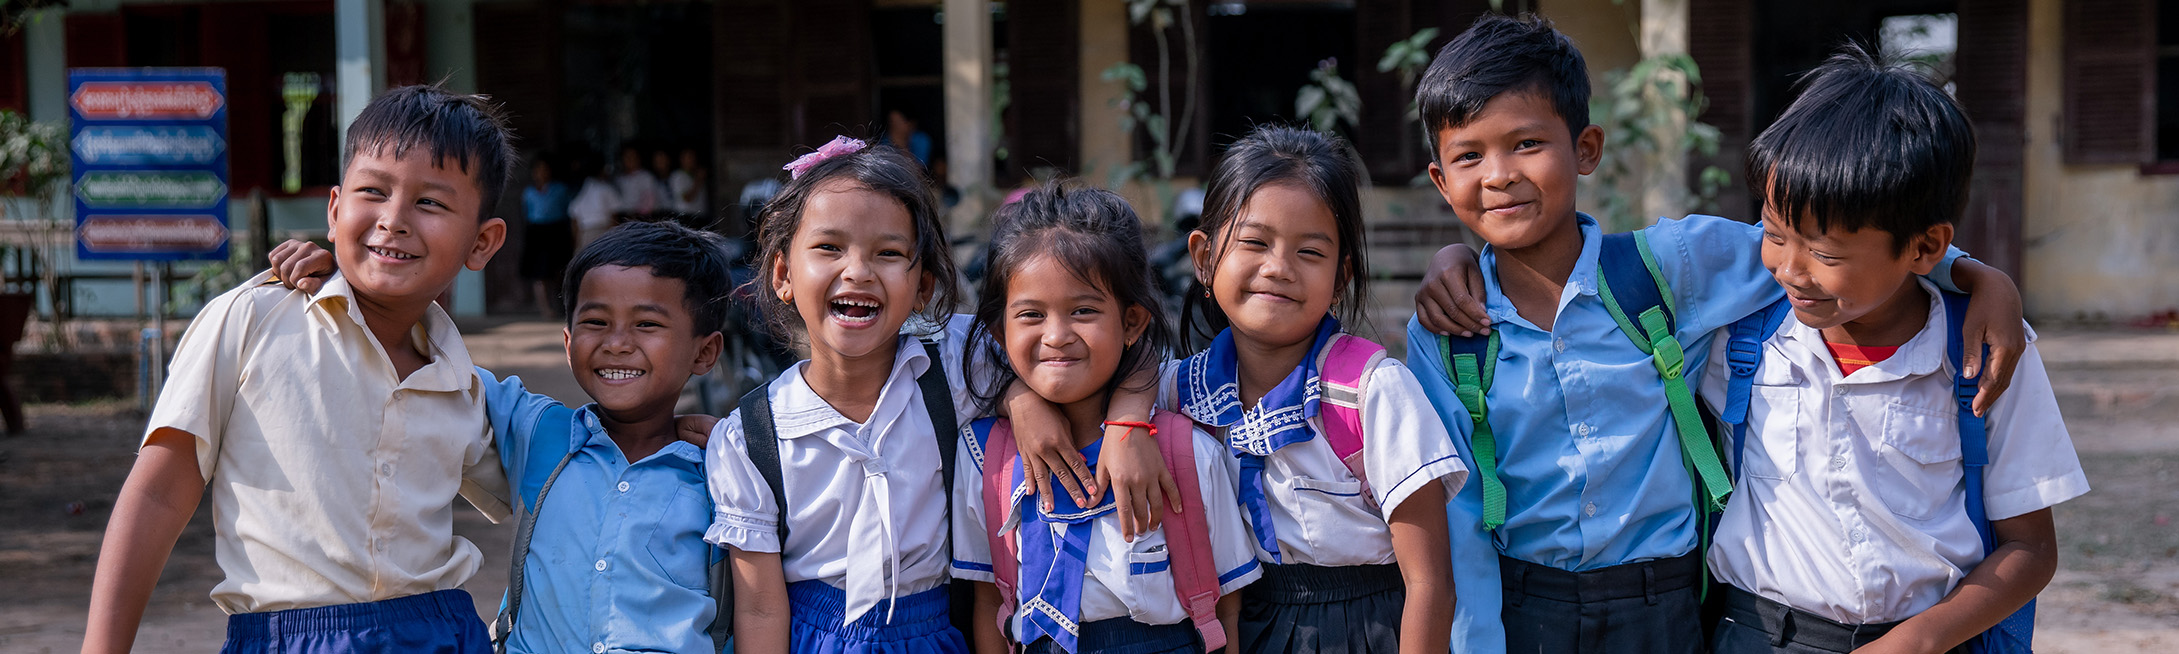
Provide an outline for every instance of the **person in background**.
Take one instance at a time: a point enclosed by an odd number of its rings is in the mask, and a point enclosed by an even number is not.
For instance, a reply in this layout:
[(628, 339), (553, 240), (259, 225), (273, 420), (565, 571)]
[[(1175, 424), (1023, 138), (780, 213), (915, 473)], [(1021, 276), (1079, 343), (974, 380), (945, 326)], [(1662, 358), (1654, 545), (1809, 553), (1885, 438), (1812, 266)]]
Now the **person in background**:
[(590, 174), (569, 206), (568, 211), (574, 225), (575, 249), (579, 251), (618, 222), (618, 215), (626, 211), (624, 199), (616, 183), (607, 173), (603, 165), (593, 156), (585, 164)]
[(520, 272), (524, 278), (531, 280), (540, 318), (551, 319), (555, 316), (554, 303), (561, 293), (561, 274), (574, 252), (575, 232), (568, 215), (573, 193), (567, 186), (555, 180), (551, 156), (541, 153), (533, 163), (531, 184), (523, 189), (522, 198), (526, 228), (520, 260)]
[(932, 141), (928, 134), (920, 130), (916, 122), (897, 108), (887, 113), (886, 139), (899, 149), (912, 155), (915, 160), (927, 169), (932, 163)]
[(637, 215), (646, 215), (668, 208), (666, 198), (660, 178), (644, 168), (640, 150), (631, 145), (622, 147), (620, 155), (620, 173), (616, 180), (623, 211)]
[(693, 148), (684, 148), (679, 155), (680, 168), (667, 177), (669, 196), (676, 211), (686, 214), (698, 214), (708, 211), (708, 170), (701, 166), (697, 151)]

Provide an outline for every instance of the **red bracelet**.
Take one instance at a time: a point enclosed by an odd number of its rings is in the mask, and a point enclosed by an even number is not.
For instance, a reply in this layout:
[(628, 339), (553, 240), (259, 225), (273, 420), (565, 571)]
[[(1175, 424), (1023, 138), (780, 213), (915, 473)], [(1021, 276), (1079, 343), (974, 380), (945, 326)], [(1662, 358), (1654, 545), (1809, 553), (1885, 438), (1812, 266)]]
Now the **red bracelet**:
[[(1151, 422), (1119, 421), (1108, 421), (1103, 422), (1103, 426), (1108, 427), (1116, 426), (1142, 429), (1147, 431), (1148, 435), (1154, 438), (1158, 434), (1158, 430)], [(1121, 434), (1120, 440), (1124, 440), (1132, 431)]]

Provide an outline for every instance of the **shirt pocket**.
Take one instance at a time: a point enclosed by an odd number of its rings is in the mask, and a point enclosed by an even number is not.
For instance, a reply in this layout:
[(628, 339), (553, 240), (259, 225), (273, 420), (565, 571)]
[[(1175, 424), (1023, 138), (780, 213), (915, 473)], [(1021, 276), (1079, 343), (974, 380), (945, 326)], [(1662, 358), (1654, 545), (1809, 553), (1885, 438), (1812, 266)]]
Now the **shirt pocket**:
[(708, 570), (711, 546), (703, 540), (704, 526), (708, 524), (710, 516), (710, 504), (700, 490), (688, 487), (677, 488), (672, 497), (662, 505), (660, 512), (650, 525), (651, 535), (643, 541), (644, 548), (667, 579), (684, 588), (708, 592)]
[(1935, 410), (1894, 401), (1886, 407), (1884, 425), (1878, 441), (1876, 465), (1869, 472), (1871, 488), (1896, 515), (1915, 520), (1928, 520), (1953, 503), (1950, 498), (1962, 479), (1962, 456), (1955, 409)]
[(1753, 423), (1747, 431), (1745, 449), (1737, 454), (1745, 476), (1749, 478), (1779, 481), (1790, 479), (1799, 472), (1799, 440), (1807, 422), (1801, 414), (1800, 388), (1788, 386), (1759, 386), (1753, 386), (1749, 399), (1748, 422)]
[(1173, 622), (1170, 612), (1157, 609), (1177, 604), (1174, 577), (1170, 568), (1170, 553), (1166, 544), (1146, 545), (1141, 551), (1130, 550), (1127, 554), (1128, 570), (1125, 602), (1131, 619), (1146, 624), (1164, 624)]
[(1385, 521), (1371, 506), (1360, 481), (1328, 481), (1297, 476), (1288, 478), (1289, 489), (1285, 495), (1294, 502), (1291, 513), (1301, 527), (1302, 535), (1322, 565), (1346, 565), (1351, 563), (1336, 560), (1336, 553), (1350, 548), (1340, 546), (1358, 534), (1358, 528), (1369, 526), (1381, 527)]

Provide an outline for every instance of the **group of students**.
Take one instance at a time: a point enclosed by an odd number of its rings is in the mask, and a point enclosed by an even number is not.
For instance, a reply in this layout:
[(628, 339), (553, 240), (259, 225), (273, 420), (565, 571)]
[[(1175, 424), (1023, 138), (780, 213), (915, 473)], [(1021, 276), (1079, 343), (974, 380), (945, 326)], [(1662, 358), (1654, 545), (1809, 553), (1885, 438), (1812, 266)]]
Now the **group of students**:
[[(1975, 139), (1957, 104), (1924, 78), (1850, 50), (1817, 69), (1792, 107), (1751, 146), (1750, 177), (1765, 208), (1758, 226), (1698, 215), (1612, 236), (1575, 209), (1574, 179), (1597, 165), (1603, 133), (1588, 122), (1586, 65), (1569, 39), (1536, 18), (1485, 17), (1440, 51), (1417, 87), (1438, 191), (1487, 248), (1448, 247), (1418, 297), (1405, 363), (1355, 334), (1368, 298), (1360, 167), (1344, 141), (1308, 130), (1263, 126), (1233, 143), (1210, 175), (1201, 224), (1188, 238), (1196, 279), (1177, 318), (1160, 303), (1138, 217), (1116, 193), (1073, 183), (1046, 184), (1000, 210), (971, 314), (953, 315), (962, 294), (935, 201), (917, 163), (895, 147), (841, 138), (787, 166), (793, 178), (764, 211), (758, 233), (764, 322), (809, 354), (722, 419), (671, 415), (683, 382), (717, 362), (730, 286), (718, 237), (667, 223), (627, 223), (583, 249), (565, 271), (568, 363), (594, 404), (572, 409), (471, 365), (450, 320), (430, 302), (461, 267), (480, 268), (499, 247), (505, 225), (484, 216), (514, 159), (496, 109), (479, 98), (408, 86), (375, 99), (349, 130), (343, 181), (328, 206), (332, 256), (295, 244), (275, 252), (275, 269), (210, 302), (186, 333), (105, 537), (84, 651), (126, 651), (168, 550), (209, 487), (231, 651), (842, 652), (1700, 652), (1993, 651), (2056, 567), (2049, 507), (2088, 490), (2009, 279), (1947, 247), (1967, 194)], [(482, 560), (449, 526), (457, 493), (496, 520), (518, 517), (510, 590), (489, 633), (460, 587)], [(1175, 351), (1174, 334), (1209, 339), (1199, 352)]]

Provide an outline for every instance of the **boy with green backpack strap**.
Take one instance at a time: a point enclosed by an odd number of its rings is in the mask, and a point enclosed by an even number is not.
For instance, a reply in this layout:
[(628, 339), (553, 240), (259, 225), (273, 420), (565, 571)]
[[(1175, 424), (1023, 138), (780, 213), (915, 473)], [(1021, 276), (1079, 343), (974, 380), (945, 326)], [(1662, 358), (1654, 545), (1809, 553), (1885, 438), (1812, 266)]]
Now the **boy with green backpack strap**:
[[(1780, 292), (1761, 265), (1754, 226), (1704, 215), (1660, 222), (1633, 235), (1605, 236), (1595, 221), (1575, 210), (1575, 177), (1593, 171), (1602, 153), (1603, 133), (1587, 121), (1588, 78), (1581, 54), (1544, 20), (1485, 17), (1441, 50), (1418, 86), (1417, 102), (1433, 147), (1432, 180), (1462, 222), (1489, 243), (1479, 261), (1485, 329), (1457, 339), (1445, 336), (1459, 329), (1442, 308), (1464, 304), (1432, 295), (1409, 328), (1408, 359), (1475, 477), (1449, 504), (1457, 595), (1454, 652), (1703, 652), (1701, 544), (1731, 485), (1690, 392), (1708, 359), (1713, 332), (1777, 300)], [(1993, 291), (1973, 325), (2018, 325), (2017, 294), (2003, 276), (1982, 265), (1937, 266), (1934, 278), (1957, 272), (1968, 290)], [(1446, 295), (1445, 270), (1426, 280), (1424, 294)], [(2001, 350), (2017, 350), (2006, 330), (1992, 329)]]

